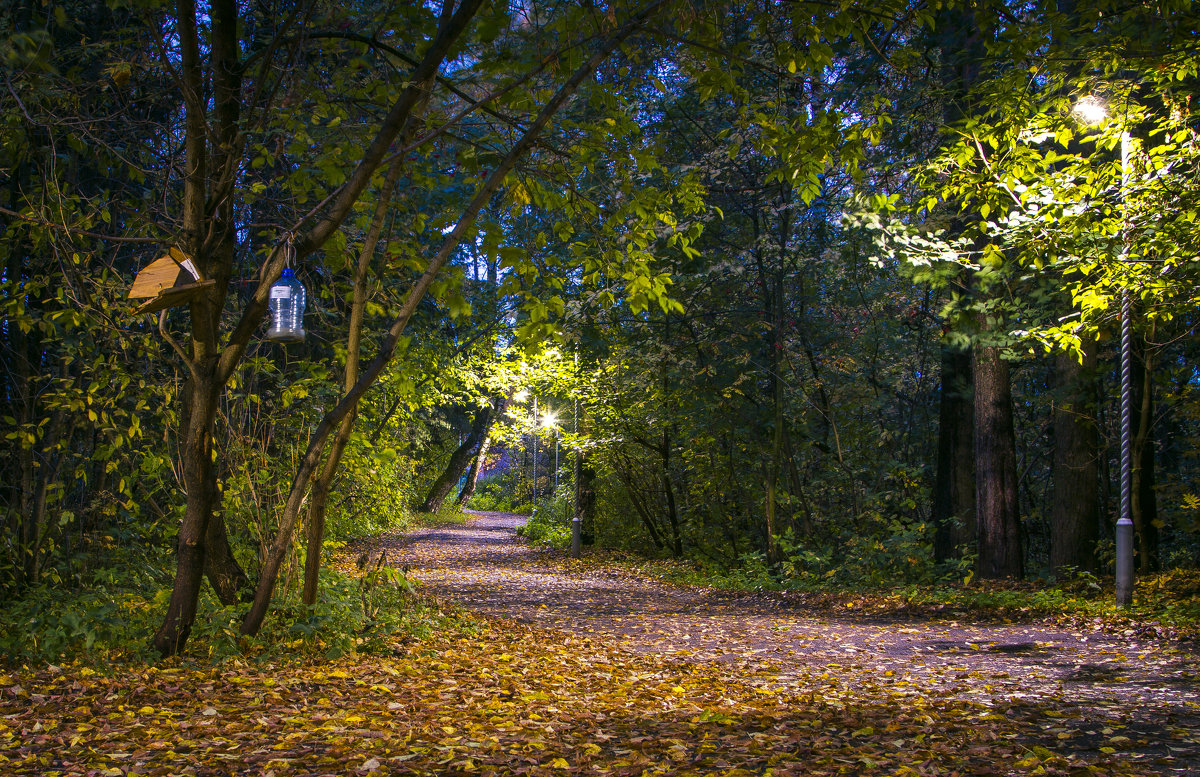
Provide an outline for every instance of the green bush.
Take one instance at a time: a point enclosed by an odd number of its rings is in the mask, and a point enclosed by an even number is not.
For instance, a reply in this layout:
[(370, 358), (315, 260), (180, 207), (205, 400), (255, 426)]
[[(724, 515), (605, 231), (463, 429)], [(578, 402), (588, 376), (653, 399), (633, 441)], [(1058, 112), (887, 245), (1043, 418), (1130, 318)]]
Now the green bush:
[(532, 503), (520, 500), (528, 498), (528, 484), (521, 482), (520, 474), (512, 472), (500, 472), (482, 479), (478, 483), (476, 493), (468, 503), (468, 507), (475, 510), (505, 512), (529, 515), (532, 511)]
[(373, 446), (355, 435), (351, 440), (342, 461), (342, 470), (329, 503), (330, 507), (326, 525), (326, 537), (335, 540), (352, 540), (410, 526), (414, 519), (409, 507), (416, 501), (415, 462), (391, 447)]
[(506, 491), (503, 484), (493, 479), (486, 482), (481, 482), (477, 488), (475, 495), (468, 502), (468, 507), (475, 510), (486, 511), (512, 512), (511, 494)]
[(562, 550), (569, 548), (571, 543), (570, 510), (573, 500), (572, 488), (569, 484), (561, 485), (552, 497), (539, 505), (525, 525), (518, 529), (518, 534), (526, 538), (532, 543), (549, 545), (554, 548)]
[(205, 617), (197, 619), (191, 649), (207, 650), (209, 657), (220, 659), (255, 651), (269, 654), (290, 653), (319, 653), (330, 659), (351, 653), (376, 653), (391, 650), (393, 638), (403, 635), (424, 636), (443, 625), (444, 617), (416, 596), (416, 588), (400, 569), (368, 562), (357, 577), (327, 566), (321, 570), (321, 594), (317, 603), (310, 607), (303, 605), (294, 593), (275, 602), (260, 634), (249, 640), (239, 634), (244, 607), (215, 607)]

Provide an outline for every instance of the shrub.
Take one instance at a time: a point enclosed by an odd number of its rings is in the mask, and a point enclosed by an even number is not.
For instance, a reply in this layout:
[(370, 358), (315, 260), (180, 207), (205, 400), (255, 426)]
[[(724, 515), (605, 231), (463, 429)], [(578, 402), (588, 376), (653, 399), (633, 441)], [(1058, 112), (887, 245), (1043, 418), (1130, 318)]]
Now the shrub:
[(537, 510), (533, 511), (528, 522), (518, 530), (518, 534), (528, 539), (531, 543), (546, 544), (559, 550), (569, 548), (571, 542), (570, 509), (573, 502), (573, 491), (569, 484), (561, 485), (551, 498), (538, 506)]

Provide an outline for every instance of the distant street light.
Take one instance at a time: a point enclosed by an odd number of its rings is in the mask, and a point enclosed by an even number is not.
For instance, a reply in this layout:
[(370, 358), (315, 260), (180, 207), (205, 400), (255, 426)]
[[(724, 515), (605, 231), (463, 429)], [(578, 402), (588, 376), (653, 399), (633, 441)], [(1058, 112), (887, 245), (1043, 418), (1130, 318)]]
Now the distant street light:
[[(1120, 325), (1120, 491), (1119, 514), (1116, 526), (1116, 604), (1123, 608), (1132, 604), (1133, 590), (1132, 457), (1132, 294), (1124, 287), (1121, 292)], [(1120, 262), (1128, 262), (1126, 214), (1129, 167), (1129, 135), (1127, 129), (1121, 128), (1121, 177), (1120, 196), (1122, 213)], [(1078, 101), (1073, 110), (1074, 115), (1082, 122), (1089, 125), (1099, 125), (1109, 118), (1107, 109), (1103, 101), (1093, 96), (1086, 96)]]

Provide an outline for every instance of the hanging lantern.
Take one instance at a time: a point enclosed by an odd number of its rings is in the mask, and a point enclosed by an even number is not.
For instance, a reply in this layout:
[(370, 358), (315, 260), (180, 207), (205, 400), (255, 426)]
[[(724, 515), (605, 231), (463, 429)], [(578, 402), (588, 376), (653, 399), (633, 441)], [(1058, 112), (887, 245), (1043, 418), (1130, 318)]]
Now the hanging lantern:
[(302, 341), (305, 337), (303, 322), (306, 300), (306, 292), (291, 268), (285, 268), (279, 280), (269, 289), (269, 307), (272, 319), (271, 326), (266, 335), (267, 339), (282, 342), (291, 342)]

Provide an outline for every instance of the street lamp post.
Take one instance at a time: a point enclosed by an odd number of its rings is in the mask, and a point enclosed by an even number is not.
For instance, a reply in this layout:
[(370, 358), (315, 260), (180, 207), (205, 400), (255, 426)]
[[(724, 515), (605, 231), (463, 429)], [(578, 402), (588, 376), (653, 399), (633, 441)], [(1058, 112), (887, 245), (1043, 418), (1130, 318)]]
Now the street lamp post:
[(582, 541), (582, 517), (580, 513), (579, 496), (581, 469), (581, 452), (578, 439), (579, 429), (578, 369), (578, 345), (576, 344), (574, 355), (574, 372), (573, 420), (574, 450), (572, 477), (573, 492), (571, 530), (571, 558), (580, 558)]
[(535, 394), (533, 403), (532, 456), (532, 471), (533, 475), (532, 492), (532, 512), (531, 517), (536, 516), (537, 504), (537, 399)]
[[(1120, 608), (1132, 605), (1133, 591), (1134, 527), (1132, 517), (1132, 296), (1127, 287), (1121, 290), (1120, 313), (1120, 478), (1119, 513), (1115, 532), (1116, 548), (1116, 603)], [(1122, 128), (1120, 137), (1121, 169), (1120, 199), (1121, 203), (1121, 263), (1128, 263), (1128, 244), (1126, 215), (1129, 172), (1129, 154), (1130, 138), (1127, 130)], [(1086, 124), (1096, 125), (1106, 120), (1108, 115), (1103, 102), (1093, 97), (1085, 97), (1078, 102), (1074, 110), (1075, 115)]]

